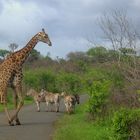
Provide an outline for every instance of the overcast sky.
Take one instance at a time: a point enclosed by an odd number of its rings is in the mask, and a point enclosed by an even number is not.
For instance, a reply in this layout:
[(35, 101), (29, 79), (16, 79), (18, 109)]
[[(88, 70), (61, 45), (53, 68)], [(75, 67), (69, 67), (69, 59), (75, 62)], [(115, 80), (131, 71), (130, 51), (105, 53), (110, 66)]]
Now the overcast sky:
[(57, 56), (61, 57), (65, 57), (69, 52), (80, 51), (85, 51), (89, 48), (89, 44), (87, 40), (89, 38), (91, 39), (93, 35), (94, 40), (98, 40), (100, 36), (100, 31), (97, 25), (97, 18), (101, 16), (105, 12), (111, 9), (125, 9), (129, 16), (133, 18), (137, 25), (139, 24), (140, 12), (140, 0), (116, 0), (118, 1), (112, 0), (0, 0), (0, 49), (8, 49), (8, 45), (11, 43), (16, 43), (19, 45), (19, 49), (25, 46), (30, 39), (38, 32), (43, 28), (47, 30), (53, 45), (50, 49), (47, 45), (39, 42), (35, 48), (42, 53), (40, 54), (46, 55), (50, 51), (51, 56), (55, 58)]

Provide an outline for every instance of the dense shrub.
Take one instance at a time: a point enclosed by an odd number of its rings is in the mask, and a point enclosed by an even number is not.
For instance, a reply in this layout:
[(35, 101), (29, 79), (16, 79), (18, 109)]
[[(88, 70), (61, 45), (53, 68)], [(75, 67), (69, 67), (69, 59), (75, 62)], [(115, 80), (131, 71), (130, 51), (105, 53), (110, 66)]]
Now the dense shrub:
[(119, 71), (117, 67), (115, 67), (111, 68), (108, 72), (108, 76), (111, 81), (112, 81), (112, 85), (117, 89), (122, 89), (124, 86), (124, 78), (120, 71)]
[(114, 138), (111, 139), (115, 140), (139, 140), (140, 138), (140, 109), (134, 109), (132, 110), (130, 109), (123, 108), (118, 111), (114, 113), (113, 122), (113, 128), (114, 134)]
[(89, 111), (93, 116), (94, 118), (98, 116), (98, 118), (101, 114), (103, 116), (104, 114), (107, 110), (106, 106), (107, 108), (108, 99), (110, 88), (110, 81), (104, 80), (100, 81), (94, 81), (91, 83), (89, 85), (87, 89), (88, 89), (89, 96), (90, 96), (87, 108), (88, 109), (88, 113)]
[(57, 92), (56, 85), (56, 77), (57, 75), (53, 72), (49, 70), (43, 70), (42, 69), (38, 70), (39, 75), (38, 73), (40, 83), (40, 87), (48, 90), (49, 91), (53, 92)]
[(56, 78), (55, 74), (52, 72), (48, 70), (42, 69), (39, 69), (35, 70), (29, 70), (24, 73), (24, 84), (30, 88), (40, 89), (39, 90), (42, 88), (47, 89), (48, 91), (52, 91), (55, 92), (56, 90), (55, 82)]
[(64, 72), (62, 71), (58, 73), (53, 72), (53, 71), (40, 68), (33, 71), (34, 70), (29, 70), (24, 73), (24, 84), (30, 88), (34, 88), (40, 90), (42, 88), (49, 90), (47, 91), (56, 92), (60, 92), (65, 91), (72, 94), (78, 93), (80, 92), (82, 87), (81, 80), (80, 76), (73, 73)]
[(61, 72), (57, 77), (56, 81), (57, 89), (59, 89), (61, 91), (65, 91), (71, 94), (79, 93), (81, 91), (82, 85), (81, 80), (79, 76), (73, 73), (71, 73)]
[(34, 88), (33, 87), (39, 88), (38, 87), (40, 86), (39, 82), (39, 78), (37, 73), (35, 71), (35, 73), (32, 71), (26, 71), (24, 74), (24, 79), (23, 80), (26, 86)]

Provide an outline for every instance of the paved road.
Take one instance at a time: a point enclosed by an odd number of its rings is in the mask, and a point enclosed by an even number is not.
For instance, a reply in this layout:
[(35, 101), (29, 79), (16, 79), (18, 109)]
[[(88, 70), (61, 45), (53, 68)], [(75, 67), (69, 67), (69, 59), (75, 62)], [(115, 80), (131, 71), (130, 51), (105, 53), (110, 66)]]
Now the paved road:
[[(62, 101), (61, 103), (60, 111), (59, 113), (51, 112), (45, 112), (45, 104), (41, 104), (41, 112), (36, 112), (36, 108), (35, 104), (28, 106), (24, 106), (19, 114), (20, 122), (21, 120), (22, 125), (18, 126), (8, 126), (6, 120), (5, 114), (4, 113), (0, 113), (0, 140), (50, 140), (52, 139), (52, 135), (54, 131), (54, 124), (64, 113), (64, 107)], [(85, 101), (85, 96), (81, 96), (81, 101), (82, 103), (84, 99)]]

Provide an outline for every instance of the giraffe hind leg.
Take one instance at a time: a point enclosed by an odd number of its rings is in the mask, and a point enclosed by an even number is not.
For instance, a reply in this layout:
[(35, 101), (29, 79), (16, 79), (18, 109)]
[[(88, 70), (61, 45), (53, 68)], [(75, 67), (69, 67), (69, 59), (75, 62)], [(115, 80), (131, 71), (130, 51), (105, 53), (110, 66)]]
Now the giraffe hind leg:
[(18, 114), (24, 103), (24, 101), (22, 95), (22, 90), (21, 86), (16, 86), (16, 89), (15, 90), (17, 94), (19, 102), (17, 106), (16, 110), (14, 114), (11, 118), (11, 121), (15, 120), (17, 125), (20, 125), (20, 122), (18, 118)]
[(7, 108), (7, 103), (5, 101), (4, 106), (4, 108), (6, 115), (8, 119), (8, 122), (10, 126), (14, 126), (14, 124), (11, 120), (10, 115)]
[(12, 116), (11, 121), (15, 120), (17, 125), (20, 125), (20, 121), (19, 120), (17, 117), (20, 110), (24, 103), (23, 104), (23, 100), (20, 100), (17, 108), (14, 115)]
[(0, 93), (0, 103), (3, 104), (5, 113), (8, 120), (9, 125), (12, 126), (14, 125), (12, 121), (11, 120), (10, 114), (9, 114), (7, 106), (7, 95), (6, 90), (4, 93), (3, 90), (1, 90)]
[(18, 69), (17, 69), (14, 79), (12, 83), (13, 87), (12, 85), (12, 89), (14, 90), (14, 99), (15, 109), (15, 113), (12, 117), (11, 120), (15, 120), (16, 124), (16, 125), (20, 125), (21, 124), (18, 117), (18, 113), (23, 105), (23, 99), (22, 95), (23, 97), (22, 92), (22, 82), (21, 84), (23, 74), (22, 73), (22, 68)]

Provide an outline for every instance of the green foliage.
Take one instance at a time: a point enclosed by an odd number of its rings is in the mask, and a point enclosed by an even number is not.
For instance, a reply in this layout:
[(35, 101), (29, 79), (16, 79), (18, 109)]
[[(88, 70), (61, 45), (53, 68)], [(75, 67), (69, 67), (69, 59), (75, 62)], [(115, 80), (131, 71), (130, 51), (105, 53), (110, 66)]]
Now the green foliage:
[(81, 60), (80, 59), (77, 63), (79, 68), (79, 71), (83, 72), (87, 72), (88, 67), (87, 63)]
[(96, 56), (100, 57), (105, 55), (107, 52), (106, 48), (105, 48), (101, 46), (93, 48), (92, 48), (87, 51), (87, 54), (91, 56)]
[(113, 119), (113, 126), (114, 138), (111, 139), (116, 140), (129, 140), (127, 139), (134, 140), (139, 140), (140, 136), (140, 110), (138, 109), (131, 109), (121, 108), (119, 111), (115, 112)]
[(114, 50), (108, 50), (107, 57), (108, 55), (108, 61), (114, 61), (118, 60), (119, 54), (119, 52)]
[(93, 116), (94, 117), (98, 116), (102, 114), (102, 115), (108, 110), (106, 110), (106, 106), (108, 101), (109, 91), (110, 93), (110, 88), (111, 84), (110, 81), (106, 80), (101, 80), (103, 81), (93, 81), (93, 82), (89, 84), (87, 89), (88, 89), (89, 96), (90, 96), (88, 104), (88, 112), (90, 112)]
[(85, 81), (86, 86), (88, 86), (88, 84), (92, 83), (94, 81), (98, 81), (108, 79), (106, 71), (100, 68), (93, 68), (95, 69), (91, 68), (88, 68), (88, 70), (85, 74), (85, 76), (84, 74), (82, 79)]
[(26, 85), (31, 88), (39, 89), (43, 88), (49, 91), (54, 92), (60, 92), (65, 91), (69, 93), (74, 94), (80, 92), (81, 88), (81, 81), (79, 76), (75, 74), (71, 73), (61, 72), (57, 74), (50, 70), (40, 68), (33, 71), (31, 70), (26, 71), (24, 74), (24, 81), (25, 85)]
[(8, 50), (0, 49), (0, 57), (4, 58), (6, 55), (10, 53)]
[(87, 55), (91, 57), (94, 61), (101, 62), (105, 62), (108, 56), (107, 55), (108, 52), (107, 52), (106, 48), (105, 48), (101, 46), (97, 46), (99, 47), (92, 48), (87, 51)]
[(40, 86), (39, 82), (39, 78), (37, 74), (38, 73), (36, 73), (32, 71), (26, 71), (24, 74), (24, 79), (23, 80), (26, 86), (27, 85), (29, 87), (34, 88), (32, 87), (38, 88)]
[(92, 115), (95, 120), (97, 116), (98, 117), (106, 116), (107, 112), (108, 114), (110, 110), (109, 109), (110, 101), (109, 101), (111, 94), (109, 94), (113, 91), (111, 91), (112, 87), (122, 86), (123, 84), (122, 76), (121, 78), (119, 71), (117, 74), (111, 67), (108, 71), (108, 69), (95, 68), (88, 71), (86, 75), (85, 73), (85, 77), (83, 77), (84, 81), (83, 82), (85, 86), (85, 90), (87, 94), (87, 91), (90, 97), (89, 100), (87, 107), (88, 112)]
[(70, 63), (74, 65), (72, 66), (75, 66), (77, 71), (80, 72), (86, 72), (87, 68), (88, 70), (89, 60), (86, 54), (87, 53), (81, 52), (76, 52), (74, 53), (72, 52), (68, 54), (67, 57), (68, 61), (66, 61)]
[(55, 74), (52, 72), (48, 70), (44, 69), (39, 69), (32, 71), (33, 70), (26, 71), (24, 74), (24, 81), (25, 85), (26, 85), (31, 88), (32, 86), (32, 88), (39, 89), (43, 88), (48, 90), (49, 91), (55, 92), (56, 91), (55, 84)]
[(135, 55), (136, 53), (136, 51), (132, 48), (121, 48), (119, 49), (120, 51), (123, 55), (128, 55), (132, 54)]
[(38, 71), (38, 76), (40, 83), (40, 87), (41, 87), (48, 90), (48, 91), (55, 92), (57, 91), (56, 86), (56, 74), (53, 72), (49, 70), (45, 70), (41, 69), (39, 70)]
[(61, 90), (61, 91), (65, 91), (69, 93), (74, 94), (80, 92), (81, 88), (81, 83), (82, 85), (80, 77), (78, 75), (71, 73), (61, 72), (57, 77), (57, 83), (56, 81), (57, 88)]
[(30, 63), (39, 59), (41, 56), (40, 52), (36, 51), (38, 50), (33, 49), (30, 54), (28, 58), (26, 63)]
[(116, 66), (112, 68), (113, 69), (108, 70), (107, 75), (108, 73), (108, 78), (109, 78), (111, 82), (112, 80), (112, 84), (115, 88), (122, 89), (124, 86), (124, 77), (121, 73)]
[(83, 52), (71, 52), (67, 55), (67, 59), (72, 61), (83, 60), (86, 58), (85, 55), (85, 53)]

